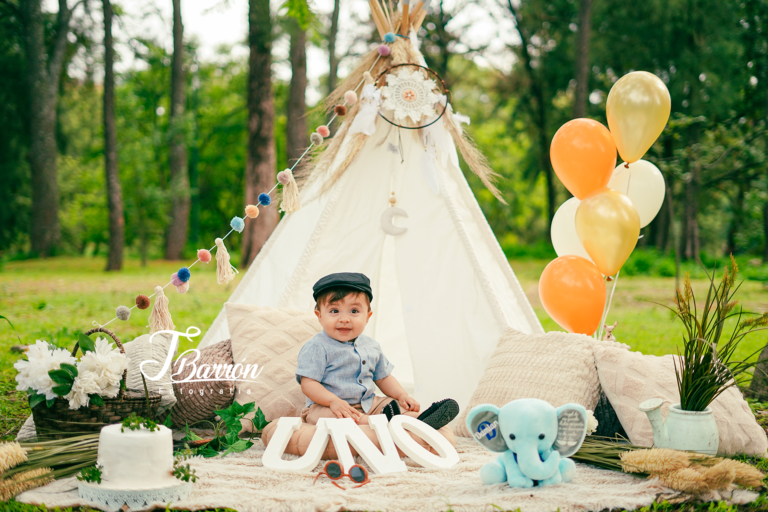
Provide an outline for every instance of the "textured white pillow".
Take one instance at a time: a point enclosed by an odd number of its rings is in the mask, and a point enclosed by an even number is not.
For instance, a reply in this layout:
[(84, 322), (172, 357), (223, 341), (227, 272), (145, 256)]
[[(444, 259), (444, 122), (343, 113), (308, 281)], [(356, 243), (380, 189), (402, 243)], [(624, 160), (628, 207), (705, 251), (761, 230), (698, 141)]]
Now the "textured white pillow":
[[(639, 410), (638, 405), (647, 399), (658, 398), (664, 400), (661, 414), (665, 415), (670, 405), (680, 402), (674, 367), (674, 356), (668, 355), (659, 357), (602, 346), (594, 351), (601, 385), (632, 443), (641, 446), (653, 446), (651, 425), (645, 413)], [(725, 391), (710, 405), (719, 431), (719, 454), (729, 456), (741, 453), (765, 457), (768, 444), (765, 431), (757, 423), (754, 416), (739, 390), (734, 386)]]
[[(129, 360), (128, 364), (126, 385), (128, 389), (132, 389), (143, 392), (144, 388), (139, 367), (143, 361), (155, 360), (158, 364), (145, 364), (145, 370), (149, 376), (153, 376), (161, 369), (168, 356), (172, 339), (170, 334), (155, 335), (149, 343), (150, 334), (146, 334), (139, 337), (130, 342), (124, 344), (124, 348)], [(147, 389), (151, 392), (157, 392), (161, 394), (161, 400), (158, 412), (158, 416), (172, 407), (176, 402), (171, 380), (172, 364), (167, 371), (157, 380), (146, 379)]]
[(537, 398), (548, 402), (556, 407), (569, 403), (577, 403), (593, 411), (599, 398), (599, 381), (593, 353), (594, 346), (610, 346), (623, 350), (626, 346), (613, 342), (597, 341), (588, 336), (561, 332), (551, 332), (544, 334), (527, 334), (508, 328), (502, 335), (481, 379), (466, 408), (461, 412), (455, 428), (456, 436), (471, 437), (466, 425), (466, 416), (473, 407), (487, 402), (500, 407), (513, 400), (523, 398)]

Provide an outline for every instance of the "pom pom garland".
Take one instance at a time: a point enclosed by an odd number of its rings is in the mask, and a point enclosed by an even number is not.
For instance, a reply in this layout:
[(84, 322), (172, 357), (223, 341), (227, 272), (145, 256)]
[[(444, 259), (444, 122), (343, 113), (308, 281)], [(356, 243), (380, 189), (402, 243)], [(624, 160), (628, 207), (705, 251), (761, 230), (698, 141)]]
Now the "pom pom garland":
[(282, 193), (282, 201), (280, 206), (280, 210), (290, 213), (297, 211), (301, 208), (300, 198), (298, 188), (290, 169), (287, 169), (278, 174), (278, 180), (283, 184)]
[(257, 218), (259, 214), (259, 210), (257, 206), (255, 205), (249, 205), (245, 207), (245, 212), (248, 217), (253, 219)]
[(149, 320), (150, 334), (163, 330), (174, 330), (175, 328), (168, 308), (169, 300), (164, 294), (163, 288), (160, 286), (156, 286), (155, 291), (156, 292), (155, 301)]
[(344, 93), (344, 99), (347, 104), (352, 105), (356, 103), (357, 101), (357, 95), (355, 91), (353, 90), (349, 90)]
[(245, 224), (243, 219), (239, 217), (236, 216), (231, 219), (230, 225), (234, 230), (238, 232), (242, 232), (244, 228)]
[(143, 310), (148, 308), (150, 304), (150, 299), (145, 295), (138, 295), (135, 300), (136, 305), (139, 309)]
[(130, 317), (131, 313), (131, 311), (128, 307), (121, 305), (116, 308), (116, 317), (123, 321), (127, 321)]
[(347, 112), (347, 108), (343, 105), (339, 104), (334, 107), (334, 111), (337, 116), (341, 117), (345, 116)]
[(180, 285), (176, 286), (176, 289), (178, 293), (185, 293), (188, 291), (190, 284), (189, 282), (185, 282)]
[(277, 176), (277, 180), (281, 185), (285, 185), (288, 184), (291, 178), (291, 173), (290, 169), (285, 169), (285, 170), (278, 173)]
[(204, 263), (208, 263), (211, 261), (212, 257), (210, 252), (206, 249), (201, 249), (197, 251), (197, 254), (198, 260)]
[(322, 144), (324, 139), (323, 138), (319, 133), (315, 132), (313, 132), (310, 136), (310, 142), (314, 145), (318, 146)]
[(259, 193), (258, 199), (261, 204), (265, 206), (269, 206), (271, 203), (271, 197), (269, 194), (265, 193), (261, 193), (260, 195)]
[(325, 125), (320, 125), (316, 130), (316, 132), (324, 138), (327, 138), (330, 134), (330, 129)]
[(384, 57), (389, 56), (391, 52), (390, 47), (385, 44), (381, 44), (378, 48), (377, 50), (379, 54), (380, 55)]
[(178, 273), (174, 273), (171, 277), (171, 284), (175, 286), (178, 286), (184, 283), (180, 280), (178, 276)]
[(182, 267), (177, 273), (177, 275), (179, 279), (182, 283), (185, 282), (189, 281), (191, 274), (190, 270), (186, 267)]
[(396, 35), (394, 33), (390, 32), (387, 32), (384, 37), (384, 41), (387, 43), (394, 43), (396, 39)]

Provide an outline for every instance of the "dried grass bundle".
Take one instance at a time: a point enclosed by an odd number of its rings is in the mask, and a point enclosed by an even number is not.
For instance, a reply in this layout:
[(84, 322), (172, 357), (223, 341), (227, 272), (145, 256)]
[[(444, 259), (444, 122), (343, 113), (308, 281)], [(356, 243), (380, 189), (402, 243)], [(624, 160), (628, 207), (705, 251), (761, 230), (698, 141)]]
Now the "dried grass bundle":
[(707, 485), (701, 473), (692, 468), (688, 467), (669, 472), (652, 475), (658, 477), (660, 481), (670, 488), (683, 492), (694, 493), (700, 493), (711, 489)]
[(622, 463), (622, 471), (629, 473), (663, 473), (676, 471), (690, 466), (690, 461), (689, 454), (685, 452), (668, 449), (661, 449), (655, 448), (624, 452), (620, 456)]
[(0, 501), (8, 501), (19, 494), (30, 489), (44, 485), (53, 481), (52, 470), (49, 468), (39, 468), (16, 474), (10, 478), (0, 481)]
[(9, 469), (27, 460), (27, 455), (25, 451), (18, 442), (8, 442), (6, 443), (0, 444), (0, 473), (4, 472)]

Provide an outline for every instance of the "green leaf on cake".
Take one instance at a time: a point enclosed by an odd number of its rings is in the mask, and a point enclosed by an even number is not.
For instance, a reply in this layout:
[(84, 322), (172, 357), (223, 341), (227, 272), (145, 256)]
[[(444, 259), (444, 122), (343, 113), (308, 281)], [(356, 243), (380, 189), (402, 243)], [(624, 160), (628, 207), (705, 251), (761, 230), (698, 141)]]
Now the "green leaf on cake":
[(29, 402), (30, 408), (33, 408), (43, 402), (46, 401), (45, 395), (44, 395), (36, 393), (34, 394), (30, 394), (29, 398)]
[(90, 403), (97, 406), (103, 406), (104, 404), (102, 397), (96, 394), (92, 394), (91, 396), (90, 394)]
[(51, 370), (47, 373), (54, 382), (61, 385), (68, 385), (71, 387), (74, 381), (74, 376), (72, 376), (70, 372), (64, 369), (59, 369), (55, 370)]
[(66, 371), (71, 375), (73, 380), (74, 380), (74, 378), (78, 376), (78, 371), (75, 365), (70, 364), (66, 363), (61, 363), (61, 366), (60, 364), (61, 369)]
[(95, 351), (95, 344), (89, 337), (80, 332), (78, 342), (80, 348), (83, 354), (89, 351)]
[(255, 430), (261, 430), (271, 422), (266, 421), (265, 416), (262, 410), (258, 408), (255, 415), (254, 419), (252, 420)]
[(70, 393), (72, 386), (71, 382), (70, 384), (66, 384), (57, 386), (52, 387), (52, 392), (58, 396), (62, 397)]

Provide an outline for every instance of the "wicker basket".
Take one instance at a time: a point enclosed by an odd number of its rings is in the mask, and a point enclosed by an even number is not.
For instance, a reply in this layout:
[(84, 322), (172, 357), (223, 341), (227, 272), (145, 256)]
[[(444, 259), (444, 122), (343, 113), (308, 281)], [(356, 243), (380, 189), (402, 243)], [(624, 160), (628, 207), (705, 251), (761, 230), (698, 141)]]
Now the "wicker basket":
[[(58, 396), (51, 407), (47, 407), (45, 403), (39, 404), (31, 410), (38, 435), (55, 438), (67, 437), (81, 433), (99, 431), (103, 426), (121, 421), (133, 413), (150, 418), (155, 418), (161, 401), (161, 395), (156, 392), (149, 392), (145, 395), (144, 390), (124, 390), (127, 373), (127, 368), (123, 374), (121, 385), (117, 396), (113, 398), (102, 397), (105, 405), (99, 406), (92, 404), (73, 410), (69, 408), (68, 400)], [(98, 332), (102, 332), (112, 337), (121, 352), (125, 354), (123, 346), (114, 333), (102, 326), (85, 332), (85, 336)], [(79, 346), (77, 341), (71, 355), (75, 356)]]

